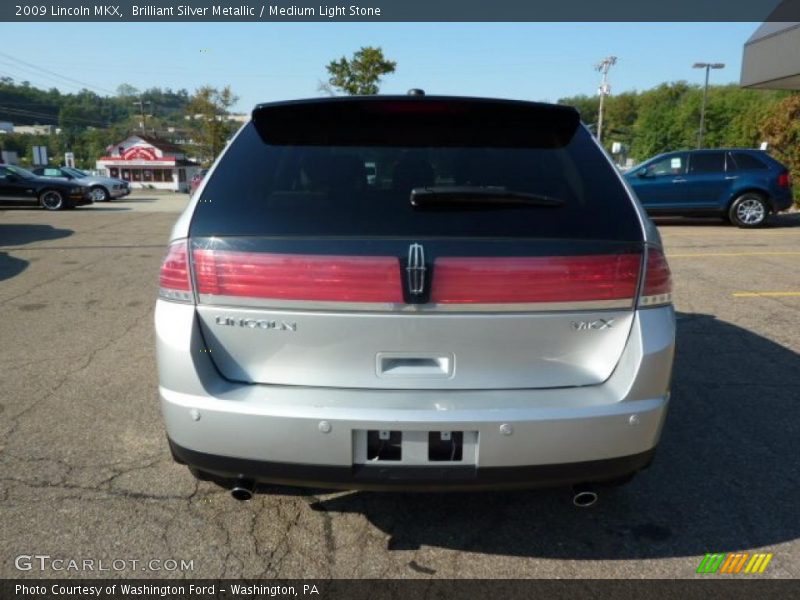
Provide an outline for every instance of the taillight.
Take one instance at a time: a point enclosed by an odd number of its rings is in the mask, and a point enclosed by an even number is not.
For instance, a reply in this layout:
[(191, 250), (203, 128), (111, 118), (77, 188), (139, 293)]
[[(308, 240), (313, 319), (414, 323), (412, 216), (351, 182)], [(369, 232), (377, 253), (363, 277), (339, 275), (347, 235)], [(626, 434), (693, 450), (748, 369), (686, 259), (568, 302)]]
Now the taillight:
[(639, 307), (651, 307), (669, 305), (672, 301), (672, 286), (671, 273), (667, 262), (663, 252), (659, 249), (650, 247), (648, 250), (648, 254), (642, 291), (639, 301)]
[(432, 302), (446, 304), (470, 304), (603, 301), (628, 299), (632, 303), (636, 293), (642, 258), (639, 254), (619, 254), (590, 256), (441, 258), (435, 261), (431, 297)]
[(275, 254), (202, 249), (196, 249), (193, 254), (196, 282), (199, 294), (285, 300), (399, 303), (403, 301), (399, 262), (396, 257), (377, 257)]
[(187, 245), (186, 240), (180, 240), (170, 245), (161, 267), (159, 283), (159, 297), (168, 300), (184, 302), (193, 302), (192, 288), (189, 273)]
[(792, 182), (790, 173), (787, 171), (783, 171), (778, 176), (777, 183), (778, 187), (787, 188), (791, 187)]

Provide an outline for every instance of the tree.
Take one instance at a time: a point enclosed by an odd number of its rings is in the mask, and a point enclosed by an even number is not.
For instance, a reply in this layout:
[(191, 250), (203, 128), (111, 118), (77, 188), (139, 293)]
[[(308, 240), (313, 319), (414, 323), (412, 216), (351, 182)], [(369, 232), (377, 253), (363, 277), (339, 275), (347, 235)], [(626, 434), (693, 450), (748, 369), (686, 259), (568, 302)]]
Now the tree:
[[(5, 150), (17, 151), (22, 159), (29, 165), (32, 145), (46, 145), (53, 164), (62, 162), (64, 152), (74, 152), (77, 166), (93, 168), (98, 157), (104, 154), (106, 147), (121, 140), (138, 127), (139, 109), (133, 102), (140, 99), (149, 102), (146, 109), (153, 114), (147, 120), (148, 129), (185, 128), (189, 93), (183, 89), (178, 90), (151, 88), (140, 92), (123, 85), (115, 96), (100, 96), (88, 90), (62, 94), (56, 87), (46, 90), (17, 83), (11, 77), (0, 77), (0, 121), (9, 121), (17, 125), (53, 125), (61, 131), (48, 136), (35, 136), (27, 134), (5, 134), (1, 136)], [(133, 96), (122, 95), (135, 92)]]
[(121, 83), (117, 88), (117, 96), (125, 98), (138, 97), (139, 91), (136, 87), (126, 83)]
[[(628, 145), (631, 158), (643, 160), (659, 153), (696, 147), (697, 142), (703, 91), (702, 87), (680, 81), (663, 84), (642, 92), (625, 92), (607, 98), (605, 116), (606, 122), (604, 144), (609, 149), (615, 140)], [(755, 147), (763, 140), (762, 125), (771, 114), (781, 110), (779, 102), (793, 93), (779, 90), (747, 90), (734, 84), (709, 86), (705, 125), (704, 145), (709, 148), (720, 147)], [(597, 118), (597, 97), (580, 95), (561, 99), (559, 103), (575, 106), (580, 111), (582, 120), (593, 129)]]
[(684, 81), (665, 83), (642, 94), (638, 104), (638, 115), (633, 130), (633, 138), (631, 155), (643, 159), (664, 152), (692, 147), (696, 142), (698, 120), (694, 120), (695, 110), (689, 101), (692, 87)]
[(595, 129), (598, 120), (599, 104), (599, 96), (594, 96), (581, 95), (565, 98), (560, 98), (557, 103), (571, 106), (577, 109), (580, 114), (581, 121), (593, 130)]
[(776, 157), (791, 170), (795, 178), (800, 178), (800, 95), (793, 95), (782, 100), (773, 107), (770, 114), (764, 121), (761, 128), (764, 138), (769, 144)]
[[(363, 47), (356, 52), (350, 60), (345, 57), (330, 62), (326, 67), (329, 75), (328, 85), (348, 95), (373, 95), (378, 94), (383, 75), (394, 73), (396, 68), (396, 62), (385, 59), (381, 47)], [(327, 89), (324, 83), (320, 89)]]
[(203, 86), (196, 91), (187, 104), (186, 111), (191, 121), (199, 126), (196, 132), (196, 138), (206, 161), (212, 162), (225, 146), (229, 137), (233, 132), (233, 126), (227, 117), (230, 108), (238, 99), (228, 86), (220, 90), (210, 86)]

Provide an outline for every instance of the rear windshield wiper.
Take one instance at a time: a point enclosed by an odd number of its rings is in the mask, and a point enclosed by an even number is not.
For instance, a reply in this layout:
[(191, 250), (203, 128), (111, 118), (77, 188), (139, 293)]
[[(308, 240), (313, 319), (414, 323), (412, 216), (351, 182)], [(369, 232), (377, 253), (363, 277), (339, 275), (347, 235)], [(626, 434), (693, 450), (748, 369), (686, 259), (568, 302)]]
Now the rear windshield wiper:
[(410, 199), (411, 205), (416, 208), (453, 206), (486, 207), (486, 208), (512, 206), (561, 207), (565, 202), (561, 199), (545, 195), (509, 190), (501, 186), (431, 186), (414, 188), (411, 192)]

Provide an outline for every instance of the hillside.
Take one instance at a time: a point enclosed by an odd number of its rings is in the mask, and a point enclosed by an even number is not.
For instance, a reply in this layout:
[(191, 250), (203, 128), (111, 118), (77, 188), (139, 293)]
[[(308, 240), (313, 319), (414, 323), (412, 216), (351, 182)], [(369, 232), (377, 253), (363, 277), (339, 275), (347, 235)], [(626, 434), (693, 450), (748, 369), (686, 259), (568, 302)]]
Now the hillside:
[(0, 79), (0, 121), (9, 121), (19, 125), (50, 124), (66, 129), (78, 129), (86, 127), (110, 127), (129, 123), (131, 119), (138, 120), (140, 113), (139, 101), (144, 102), (144, 109), (149, 119), (160, 125), (166, 123), (181, 124), (190, 96), (186, 89), (176, 91), (155, 87), (139, 93), (128, 85), (120, 86), (121, 93), (116, 96), (102, 96), (88, 90), (65, 94), (54, 88), (47, 91), (30, 86), (27, 82), (18, 83), (6, 76)]

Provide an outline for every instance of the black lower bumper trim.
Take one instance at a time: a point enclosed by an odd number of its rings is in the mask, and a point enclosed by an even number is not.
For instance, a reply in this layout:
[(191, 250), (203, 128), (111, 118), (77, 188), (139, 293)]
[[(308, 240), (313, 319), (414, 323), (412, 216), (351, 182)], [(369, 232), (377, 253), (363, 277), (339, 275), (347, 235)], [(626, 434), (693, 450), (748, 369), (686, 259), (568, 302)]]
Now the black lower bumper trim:
[(323, 488), (380, 490), (423, 490), (502, 489), (567, 486), (582, 483), (604, 483), (625, 478), (649, 466), (655, 454), (655, 448), (639, 454), (587, 462), (510, 467), (424, 466), (355, 465), (347, 467), (311, 465), (271, 462), (207, 454), (184, 448), (169, 440), (171, 451), (176, 461), (221, 479), (247, 479), (265, 483)]

